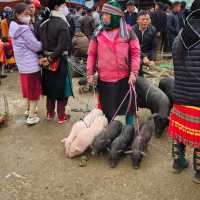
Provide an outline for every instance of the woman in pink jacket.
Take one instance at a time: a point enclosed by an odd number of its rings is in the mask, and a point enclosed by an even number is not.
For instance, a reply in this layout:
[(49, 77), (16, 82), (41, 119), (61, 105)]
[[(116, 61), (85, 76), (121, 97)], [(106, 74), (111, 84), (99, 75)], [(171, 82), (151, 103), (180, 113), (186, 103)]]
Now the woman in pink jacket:
[[(113, 117), (119, 106), (123, 100), (129, 90), (130, 84), (135, 84), (137, 74), (139, 69), (140, 63), (140, 49), (139, 42), (136, 36), (132, 30), (128, 28), (124, 20), (123, 16), (123, 12), (121, 8), (119, 3), (114, 0), (111, 0), (103, 5), (102, 12), (102, 26), (98, 27), (93, 37), (90, 42), (88, 53), (87, 67), (88, 81), (91, 85), (93, 82), (93, 76), (96, 70), (99, 76), (98, 84), (98, 88), (99, 96), (101, 107), (104, 113), (110, 122)], [(130, 98), (128, 97), (123, 104), (120, 109), (117, 115), (126, 115), (126, 120), (127, 124), (134, 124), (134, 115), (136, 110), (134, 103), (134, 97), (132, 98), (132, 102), (129, 101)]]

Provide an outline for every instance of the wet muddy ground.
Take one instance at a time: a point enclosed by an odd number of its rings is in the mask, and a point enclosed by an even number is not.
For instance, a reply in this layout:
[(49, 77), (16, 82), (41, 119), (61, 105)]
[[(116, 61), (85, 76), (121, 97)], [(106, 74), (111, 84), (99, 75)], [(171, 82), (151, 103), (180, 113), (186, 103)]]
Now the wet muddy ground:
[[(131, 161), (129, 157), (124, 158), (114, 170), (109, 168), (106, 156), (93, 157), (89, 156), (86, 167), (79, 167), (80, 158), (72, 159), (65, 158), (64, 153), (64, 146), (60, 141), (68, 134), (73, 123), (83, 116), (83, 114), (71, 112), (71, 118), (70, 122), (63, 125), (59, 125), (56, 120), (51, 122), (45, 121), (45, 98), (41, 98), (39, 105), (39, 114), (41, 117), (41, 123), (33, 127), (26, 127), (23, 115), (25, 108), (25, 103), (21, 97), (20, 90), (19, 78), (17, 73), (11, 73), (8, 78), (4, 80), (0, 86), (0, 93), (5, 93), (8, 97), (10, 113), (10, 119), (7, 127), (0, 129), (0, 200), (111, 200), (200, 200), (200, 186), (193, 183), (192, 178), (193, 173), (192, 166), (181, 174), (177, 176), (171, 172), (171, 144), (166, 135), (160, 139), (153, 138), (150, 144), (146, 157), (145, 157), (139, 170), (134, 170), (131, 165)], [(78, 93), (77, 85), (75, 83), (75, 90), (76, 98), (70, 100), (68, 109), (75, 108), (86, 108), (86, 103), (92, 104), (92, 100), (88, 94), (81, 96)], [(187, 156), (191, 160), (190, 149)], [(145, 111), (143, 118), (147, 115)]]

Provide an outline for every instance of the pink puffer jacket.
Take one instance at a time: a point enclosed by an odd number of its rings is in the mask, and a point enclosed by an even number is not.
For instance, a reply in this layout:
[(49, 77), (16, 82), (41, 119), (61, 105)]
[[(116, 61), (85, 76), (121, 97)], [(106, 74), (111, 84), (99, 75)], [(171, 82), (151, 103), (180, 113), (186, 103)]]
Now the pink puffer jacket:
[[(111, 40), (108, 36), (109, 32), (104, 31), (100, 32), (96, 38), (91, 39), (89, 46), (88, 53), (87, 66), (87, 70), (88, 76), (92, 76), (97, 69), (99, 76), (100, 80), (107, 82), (115, 82), (124, 78), (128, 77), (130, 71), (137, 75), (139, 70), (140, 64), (140, 47), (139, 42), (134, 32), (130, 30), (130, 39), (127, 41), (125, 41), (120, 37), (118, 29), (118, 32), (114, 38)], [(130, 66), (128, 63), (130, 60)]]

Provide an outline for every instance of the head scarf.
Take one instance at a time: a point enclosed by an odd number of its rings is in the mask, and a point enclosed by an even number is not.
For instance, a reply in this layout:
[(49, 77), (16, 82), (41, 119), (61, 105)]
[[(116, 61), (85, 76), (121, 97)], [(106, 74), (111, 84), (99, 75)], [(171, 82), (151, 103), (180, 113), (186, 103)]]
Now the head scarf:
[(111, 30), (115, 28), (119, 28), (120, 30), (120, 34), (122, 38), (127, 39), (129, 38), (129, 36), (125, 20), (124, 19), (124, 14), (120, 5), (117, 1), (113, 0), (111, 0), (103, 5), (102, 12), (105, 13), (110, 14), (111, 16), (111, 20), (110, 24), (103, 24), (103, 28), (107, 30)]

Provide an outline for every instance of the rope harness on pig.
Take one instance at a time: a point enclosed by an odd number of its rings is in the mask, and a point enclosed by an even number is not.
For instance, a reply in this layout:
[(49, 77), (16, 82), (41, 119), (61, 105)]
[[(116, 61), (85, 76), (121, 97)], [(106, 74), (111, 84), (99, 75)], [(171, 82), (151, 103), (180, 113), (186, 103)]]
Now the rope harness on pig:
[(145, 97), (145, 102), (147, 106), (148, 104), (148, 96), (152, 87), (152, 85), (149, 86), (151, 87), (149, 87)]

